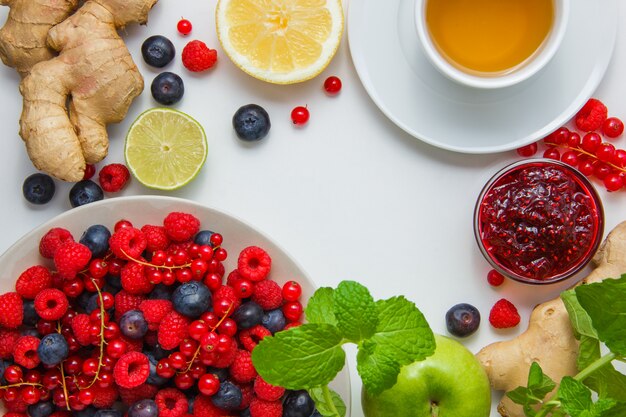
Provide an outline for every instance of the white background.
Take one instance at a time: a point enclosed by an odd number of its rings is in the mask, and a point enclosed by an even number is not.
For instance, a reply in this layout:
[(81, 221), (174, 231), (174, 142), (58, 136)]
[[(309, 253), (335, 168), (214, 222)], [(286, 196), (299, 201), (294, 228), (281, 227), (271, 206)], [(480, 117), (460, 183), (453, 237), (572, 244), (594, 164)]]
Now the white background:
[[(147, 27), (128, 27), (124, 34), (148, 86), (158, 72), (142, 63), (139, 51), (144, 38), (158, 33), (170, 37), (180, 52), (188, 39), (200, 39), (218, 50), (219, 62), (215, 68), (197, 76), (186, 71), (178, 59), (166, 68), (183, 76), (186, 87), (185, 98), (176, 106), (201, 121), (208, 135), (210, 154), (198, 179), (179, 191), (161, 194), (188, 198), (238, 216), (269, 235), (294, 256), (319, 286), (333, 286), (345, 279), (357, 280), (368, 286), (376, 299), (403, 294), (419, 306), (436, 332), (445, 334), (444, 313), (454, 304), (467, 301), (479, 308), (485, 320), (477, 333), (463, 342), (473, 353), (492, 341), (510, 338), (525, 328), (531, 307), (555, 295), (568, 284), (537, 288), (509, 282), (494, 290), (484, 280), (489, 268), (478, 250), (473, 237), (472, 214), (477, 195), (488, 178), (507, 163), (519, 159), (514, 151), (491, 155), (464, 155), (436, 149), (404, 133), (382, 115), (363, 89), (352, 64), (346, 35), (335, 59), (320, 77), (299, 85), (276, 86), (257, 81), (234, 67), (219, 46), (214, 27), (215, 0), (160, 1), (152, 12)], [(68, 198), (70, 184), (57, 182), (57, 194), (47, 206), (30, 206), (21, 196), (22, 179), (34, 172), (17, 131), (22, 101), (18, 91), (19, 78), (12, 69), (0, 66), (2, 150), (0, 154), (0, 252), (6, 250), (15, 240), (39, 224), (71, 208)], [(607, 104), (610, 114), (626, 119), (626, 29), (620, 26), (614, 57), (596, 95)], [(239, 106), (254, 102), (266, 108), (272, 120), (272, 131), (263, 142), (247, 147), (236, 139), (231, 126), (231, 117)], [(147, 89), (133, 105), (125, 122), (110, 127), (111, 148), (104, 163), (123, 162), (123, 141), (129, 125), (139, 113), (156, 105)], [(486, 320), (491, 305), (504, 296), (519, 306), (523, 322), (516, 330), (495, 332)], [(599, 186), (606, 212), (607, 231), (626, 218), (626, 190), (609, 194)], [(361, 385), (355, 370), (354, 353), (351, 349), (349, 363), (352, 376), (352, 416), (362, 416), (359, 398)], [(289, 116), (292, 107), (307, 104), (312, 118), (303, 129), (292, 126)], [(337, 97), (327, 97), (322, 90), (323, 79), (330, 75), (338, 75), (345, 85)], [(188, 38), (180, 37), (175, 24), (182, 15), (194, 22), (193, 34)], [(139, 194), (158, 194), (134, 182), (122, 192), (105, 198)], [(626, 8), (621, 4), (619, 21), (626, 21)], [(3, 22), (8, 9), (1, 8), (0, 18)], [(615, 145), (626, 148), (624, 136)], [(13, 281), (16, 277), (1, 275), (0, 279)], [(585, 60), (585, 51), (580, 51), (579, 60)]]

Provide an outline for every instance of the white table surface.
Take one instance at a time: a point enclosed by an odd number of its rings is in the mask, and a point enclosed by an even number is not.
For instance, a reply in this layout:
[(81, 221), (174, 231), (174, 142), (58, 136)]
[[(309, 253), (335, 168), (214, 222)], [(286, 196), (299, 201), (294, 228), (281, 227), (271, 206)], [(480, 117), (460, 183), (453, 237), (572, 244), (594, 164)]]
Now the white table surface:
[[(555, 295), (568, 284), (537, 288), (509, 282), (494, 290), (484, 280), (489, 268), (476, 247), (472, 227), (472, 214), (477, 195), (488, 178), (501, 167), (519, 158), (514, 151), (489, 155), (464, 155), (436, 149), (404, 133), (387, 119), (371, 101), (359, 81), (350, 56), (347, 35), (331, 65), (318, 78), (299, 85), (275, 86), (251, 78), (233, 66), (220, 48), (215, 34), (213, 14), (216, 0), (178, 2), (162, 0), (153, 10), (147, 27), (129, 27), (126, 31), (127, 43), (148, 85), (158, 72), (142, 63), (139, 51), (144, 38), (154, 34), (169, 36), (180, 52), (188, 39), (200, 39), (218, 50), (219, 64), (207, 74), (194, 75), (186, 71), (178, 59), (165, 69), (179, 73), (186, 83), (186, 95), (176, 107), (195, 117), (205, 127), (209, 140), (209, 157), (197, 179), (181, 190), (165, 194), (146, 189), (135, 180), (123, 192), (105, 197), (142, 194), (163, 194), (191, 199), (235, 215), (262, 230), (286, 248), (320, 286), (333, 286), (345, 279), (357, 280), (369, 287), (376, 299), (402, 294), (419, 305), (435, 332), (445, 333), (444, 313), (454, 304), (466, 301), (478, 307), (484, 317), (480, 330), (462, 342), (474, 353), (490, 342), (509, 338), (525, 329), (531, 307)], [(22, 198), (22, 179), (34, 172), (17, 131), (22, 102), (18, 89), (18, 76), (9, 68), (0, 65), (2, 149), (0, 153), (0, 253), (33, 227), (71, 208), (68, 197), (71, 184), (57, 182), (57, 193), (49, 205), (32, 207)], [(609, 71), (594, 95), (606, 103), (611, 114), (626, 120), (626, 27), (621, 26)], [(234, 137), (230, 118), (239, 106), (254, 102), (266, 107), (272, 120), (272, 130), (264, 142), (245, 147)], [(139, 113), (155, 105), (148, 88), (132, 106), (126, 121), (109, 128), (111, 143), (109, 155), (102, 164), (123, 161), (123, 141), (129, 125)], [(494, 331), (486, 321), (490, 307), (502, 296), (509, 299), (519, 307), (523, 322), (513, 331)], [(626, 191), (609, 194), (599, 186), (605, 209), (607, 231), (626, 218)], [(361, 384), (356, 373), (354, 350), (349, 349), (349, 362), (352, 378), (352, 417), (363, 416), (360, 404)], [(293, 126), (288, 115), (294, 106), (307, 104), (312, 116), (308, 125), (300, 129)], [(324, 78), (335, 74), (344, 81), (340, 95), (328, 98), (321, 89)], [(187, 39), (176, 34), (176, 23), (181, 15), (194, 22), (193, 34)], [(626, 21), (626, 6), (620, 5), (620, 21)], [(626, 149), (626, 135), (614, 143)], [(7, 8), (0, 9), (0, 22), (5, 20)], [(15, 279), (0, 274), (0, 279)]]

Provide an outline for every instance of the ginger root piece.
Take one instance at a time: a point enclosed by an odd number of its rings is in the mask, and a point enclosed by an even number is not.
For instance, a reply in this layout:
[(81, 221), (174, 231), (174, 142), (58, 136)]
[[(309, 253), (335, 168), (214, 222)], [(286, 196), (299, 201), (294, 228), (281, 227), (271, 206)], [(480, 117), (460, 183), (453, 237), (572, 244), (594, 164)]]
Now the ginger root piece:
[[(485, 347), (476, 355), (485, 368), (492, 386), (496, 390), (509, 391), (521, 386), (526, 386), (530, 366), (534, 360), (539, 363), (545, 373), (558, 383), (564, 376), (577, 374), (576, 360), (578, 353), (578, 342), (574, 336), (572, 327), (564, 304), (559, 297), (535, 307), (531, 315), (528, 330), (510, 341), (497, 342)], [(611, 231), (592, 261), (595, 269), (577, 285), (598, 282), (608, 278), (617, 278), (626, 272), (626, 222), (622, 222)], [(499, 413), (505, 417), (525, 417), (522, 407), (514, 403), (505, 396), (498, 406)]]
[(157, 0), (87, 0), (72, 16), (49, 30), (48, 44), (59, 52), (59, 56), (35, 65), (19, 85), (24, 101), (20, 123), (20, 134), (25, 143), (29, 156), (36, 168), (62, 180), (74, 182), (83, 179), (85, 164), (96, 164), (105, 157), (108, 151), (107, 124), (119, 122), (125, 117), (132, 102), (143, 90), (143, 79), (117, 30), (131, 23), (145, 23), (149, 12)]
[(5, 5), (10, 7), (7, 21), (0, 31), (0, 57), (5, 64), (16, 69), (22, 78), (26, 76), (32, 67), (39, 62), (51, 59), (56, 53), (47, 46), (46, 39), (50, 28), (66, 19), (77, 7), (80, 0), (0, 0), (0, 5)]

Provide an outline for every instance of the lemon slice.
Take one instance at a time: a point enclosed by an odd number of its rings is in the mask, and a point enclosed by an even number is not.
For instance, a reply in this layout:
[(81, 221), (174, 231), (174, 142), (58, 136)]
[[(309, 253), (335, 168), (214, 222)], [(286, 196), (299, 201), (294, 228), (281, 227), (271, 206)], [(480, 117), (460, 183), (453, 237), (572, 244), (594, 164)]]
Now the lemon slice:
[(230, 58), (240, 69), (256, 78), (275, 84), (290, 84), (311, 79), (323, 71), (336, 53), (342, 36), (344, 20), (341, 0), (219, 0), (216, 9), (216, 20), (217, 32), (221, 45)]
[(200, 124), (187, 114), (168, 108), (153, 108), (144, 112), (135, 120), (130, 128), (126, 138), (124, 151), (126, 162), (133, 176), (144, 185), (151, 188), (163, 190), (173, 190), (184, 186), (196, 176), (202, 167), (207, 157), (207, 142), (204, 130)]

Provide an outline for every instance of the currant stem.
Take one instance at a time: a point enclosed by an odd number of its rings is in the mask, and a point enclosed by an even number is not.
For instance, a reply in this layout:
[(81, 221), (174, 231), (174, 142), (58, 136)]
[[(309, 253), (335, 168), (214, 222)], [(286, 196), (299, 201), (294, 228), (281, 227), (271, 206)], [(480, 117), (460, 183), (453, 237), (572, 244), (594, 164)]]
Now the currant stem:
[[(176, 269), (182, 269), (186, 268), (191, 267), (192, 263), (188, 263), (183, 265), (172, 265), (174, 266), (158, 265), (152, 264), (148, 262), (133, 258), (122, 249), (120, 247), (120, 251), (130, 260), (144, 266), (152, 267), (158, 269), (166, 269), (170, 271)], [(213, 248), (214, 251), (222, 247), (219, 245)]]
[[(600, 161), (600, 159), (594, 154), (586, 151), (578, 147), (572, 147), (568, 145), (564, 144), (559, 144), (551, 142), (544, 142), (547, 146), (559, 147), (567, 149), (590, 157), (596, 160)], [(626, 168), (617, 166), (611, 162), (605, 161), (601, 161), (606, 164), (612, 168), (621, 172), (626, 172)]]
[(104, 302), (103, 298), (102, 293), (95, 280), (91, 278), (92, 283), (96, 289), (100, 303), (100, 315), (101, 313), (100, 322), (100, 343), (99, 350), (100, 348), (100, 353), (98, 361), (98, 365), (95, 376), (92, 380), (87, 386), (78, 388), (82, 389), (88, 389), (92, 387), (99, 379), (101, 369), (103, 365), (104, 349), (106, 342), (104, 337), (105, 319), (105, 313)]

